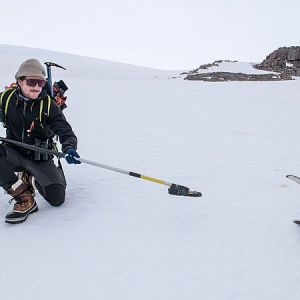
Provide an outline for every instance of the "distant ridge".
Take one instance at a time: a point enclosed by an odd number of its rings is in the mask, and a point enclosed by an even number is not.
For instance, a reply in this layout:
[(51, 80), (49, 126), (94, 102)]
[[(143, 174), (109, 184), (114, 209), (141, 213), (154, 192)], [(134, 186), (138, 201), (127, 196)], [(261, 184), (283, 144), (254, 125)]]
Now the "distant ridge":
[[(222, 70), (222, 66), (224, 63), (231, 64), (240, 64), (236, 61), (220, 60), (211, 63), (202, 65), (196, 69), (186, 73), (182, 73), (181, 75), (186, 75), (185, 80), (197, 80), (214, 82), (235, 81), (272, 81), (293, 80), (293, 76), (300, 76), (300, 46), (292, 46), (290, 47), (281, 47), (269, 54), (263, 62), (259, 64), (254, 64), (248, 63), (254, 71), (249, 72), (240, 72), (226, 71)], [(254, 72), (255, 69), (261, 71), (261, 73)]]

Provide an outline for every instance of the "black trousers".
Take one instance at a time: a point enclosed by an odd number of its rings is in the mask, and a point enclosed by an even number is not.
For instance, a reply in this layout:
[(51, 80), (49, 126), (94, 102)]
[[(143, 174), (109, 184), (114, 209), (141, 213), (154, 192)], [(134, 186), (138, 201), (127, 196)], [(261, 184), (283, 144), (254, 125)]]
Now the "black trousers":
[(54, 161), (50, 159), (45, 161), (34, 161), (23, 156), (15, 150), (6, 145), (0, 145), (0, 186), (6, 190), (13, 184), (17, 182), (18, 178), (15, 172), (28, 171), (35, 177), (35, 184), (38, 191), (49, 204), (53, 206), (59, 206), (63, 204), (65, 200), (66, 184), (65, 177), (62, 170), (55, 165)]

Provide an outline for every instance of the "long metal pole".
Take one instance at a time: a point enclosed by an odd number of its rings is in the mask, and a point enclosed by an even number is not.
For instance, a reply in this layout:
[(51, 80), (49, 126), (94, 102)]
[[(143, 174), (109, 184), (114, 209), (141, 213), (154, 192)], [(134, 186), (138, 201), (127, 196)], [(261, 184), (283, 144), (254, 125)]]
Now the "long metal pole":
[[(103, 164), (92, 161), (82, 158), (75, 158), (83, 163), (95, 166), (124, 174), (135, 177), (161, 184), (169, 186), (168, 192), (172, 195), (183, 196), (200, 197), (202, 196), (201, 192), (192, 191), (187, 187), (162, 180), (144, 175), (134, 172), (123, 170), (122, 169)], [(20, 142), (1, 137), (0, 136), (0, 140), (5, 143), (12, 144), (16, 145), (23, 148), (35, 151), (42, 153), (46, 153), (60, 158), (64, 158), (67, 154), (62, 152), (46, 149), (32, 145), (30, 145)]]

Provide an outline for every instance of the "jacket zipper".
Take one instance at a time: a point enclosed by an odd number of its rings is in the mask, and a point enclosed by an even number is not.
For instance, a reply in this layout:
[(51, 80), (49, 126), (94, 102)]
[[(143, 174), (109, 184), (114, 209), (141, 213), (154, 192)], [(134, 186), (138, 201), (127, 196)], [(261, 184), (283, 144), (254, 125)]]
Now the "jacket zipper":
[(22, 113), (24, 118), (22, 118), (23, 120), (23, 124), (22, 137), (22, 141), (24, 144), (25, 129), (26, 128), (25, 123), (25, 114), (27, 103), (25, 100), (24, 103), (23, 112), (20, 113)]

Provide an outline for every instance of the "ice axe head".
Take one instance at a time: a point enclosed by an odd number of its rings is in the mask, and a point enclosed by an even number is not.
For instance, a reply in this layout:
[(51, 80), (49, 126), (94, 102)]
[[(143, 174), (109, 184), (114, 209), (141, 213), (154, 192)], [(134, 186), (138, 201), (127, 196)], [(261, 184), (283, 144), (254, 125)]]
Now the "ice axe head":
[(52, 62), (44, 62), (45, 65), (49, 68), (53, 66), (64, 69), (65, 71), (66, 69), (60, 65), (57, 64)]

